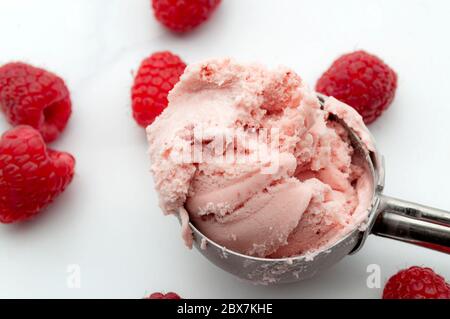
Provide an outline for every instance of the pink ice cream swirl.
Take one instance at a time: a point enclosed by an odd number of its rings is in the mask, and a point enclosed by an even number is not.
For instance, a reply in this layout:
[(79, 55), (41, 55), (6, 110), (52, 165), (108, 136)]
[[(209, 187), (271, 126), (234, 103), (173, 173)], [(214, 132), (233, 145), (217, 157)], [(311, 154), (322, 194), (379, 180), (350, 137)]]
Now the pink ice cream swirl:
[(167, 214), (179, 214), (183, 223), (183, 236), (188, 246), (193, 244), (188, 224), (189, 220), (206, 236), (224, 247), (247, 255), (274, 258), (300, 255), (323, 249), (359, 226), (366, 219), (372, 189), (367, 171), (354, 160), (353, 150), (347, 133), (341, 125), (327, 118), (330, 112), (340, 116), (357, 133), (369, 149), (373, 149), (373, 142), (359, 115), (350, 107), (330, 97), (322, 109), (314, 92), (310, 91), (295, 72), (286, 68), (268, 69), (258, 64), (240, 64), (230, 59), (216, 59), (188, 66), (180, 81), (169, 94), (169, 105), (147, 130), (151, 167), (162, 210)]

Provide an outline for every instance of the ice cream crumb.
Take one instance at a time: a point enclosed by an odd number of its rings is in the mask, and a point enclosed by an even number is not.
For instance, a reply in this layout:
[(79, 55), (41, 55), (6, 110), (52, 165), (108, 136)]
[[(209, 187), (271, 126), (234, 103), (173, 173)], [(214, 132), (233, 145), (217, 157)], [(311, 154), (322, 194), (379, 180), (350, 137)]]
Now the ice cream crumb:
[(203, 237), (201, 241), (201, 246), (199, 247), (203, 250), (206, 250), (207, 246), (207, 242), (206, 238)]
[(220, 203), (216, 203), (209, 202), (203, 207), (199, 208), (198, 213), (199, 216), (204, 216), (210, 214), (216, 214), (222, 217), (232, 212), (233, 211), (233, 207), (228, 203), (224, 202)]
[(181, 219), (182, 237), (184, 241), (186, 246), (190, 249), (192, 249), (193, 241), (193, 237), (191, 228), (189, 226), (189, 216), (188, 212), (183, 208), (185, 207), (181, 207), (179, 211), (180, 219)]
[(305, 261), (313, 261), (315, 257), (317, 254), (317, 252), (313, 251), (309, 251), (302, 255), (305, 259)]
[(223, 246), (221, 249), (221, 253), (222, 252), (220, 256), (225, 259), (227, 259), (229, 254), (227, 251), (226, 247)]

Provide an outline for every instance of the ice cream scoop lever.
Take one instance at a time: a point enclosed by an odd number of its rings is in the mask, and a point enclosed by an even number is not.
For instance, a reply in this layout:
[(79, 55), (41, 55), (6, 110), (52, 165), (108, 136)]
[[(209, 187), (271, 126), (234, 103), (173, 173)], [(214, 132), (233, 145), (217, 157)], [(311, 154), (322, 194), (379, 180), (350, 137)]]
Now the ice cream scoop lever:
[(390, 197), (380, 194), (380, 205), (378, 209), (379, 212), (372, 229), (372, 233), (379, 236), (395, 239), (406, 242), (448, 253), (450, 254), (450, 213), (445, 211)]

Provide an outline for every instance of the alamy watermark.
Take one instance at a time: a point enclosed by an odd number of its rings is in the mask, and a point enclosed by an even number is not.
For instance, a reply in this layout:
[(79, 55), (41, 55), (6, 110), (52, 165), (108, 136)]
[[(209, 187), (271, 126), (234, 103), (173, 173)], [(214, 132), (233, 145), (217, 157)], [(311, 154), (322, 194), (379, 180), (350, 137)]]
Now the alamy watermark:
[(76, 264), (68, 264), (66, 270), (67, 274), (68, 274), (66, 278), (66, 284), (68, 288), (73, 289), (77, 289), (81, 288), (81, 269), (80, 265)]
[(381, 269), (380, 265), (376, 264), (369, 264), (366, 269), (366, 272), (369, 274), (366, 280), (366, 284), (369, 289), (377, 289), (381, 288)]
[(278, 171), (279, 161), (280, 134), (278, 128), (265, 129), (265, 128), (254, 129), (232, 128), (217, 128), (211, 127), (205, 128), (199, 125), (184, 133), (177, 136), (173, 142), (174, 147), (170, 150), (170, 157), (173, 162), (180, 164), (205, 163), (212, 164), (257, 164), (261, 166), (261, 172), (264, 174), (272, 174)]

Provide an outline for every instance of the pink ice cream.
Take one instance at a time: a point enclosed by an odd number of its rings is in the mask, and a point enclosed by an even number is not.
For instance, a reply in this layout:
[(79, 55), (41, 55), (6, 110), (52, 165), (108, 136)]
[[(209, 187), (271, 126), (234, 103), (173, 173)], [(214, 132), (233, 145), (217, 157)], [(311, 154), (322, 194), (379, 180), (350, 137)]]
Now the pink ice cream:
[(188, 66), (180, 81), (169, 94), (169, 105), (147, 130), (152, 171), (162, 210), (167, 214), (180, 214), (184, 238), (188, 246), (193, 244), (188, 222), (192, 222), (203, 234), (226, 248), (248, 255), (273, 258), (306, 254), (326, 248), (362, 224), (367, 217), (372, 193), (370, 177), (366, 170), (355, 161), (347, 132), (341, 125), (328, 119), (330, 112), (344, 120), (359, 136), (369, 150), (373, 150), (373, 142), (359, 115), (350, 107), (332, 98), (328, 98), (322, 110), (316, 96), (291, 69), (283, 68), (271, 70), (256, 64), (243, 65), (229, 59), (217, 59)]

